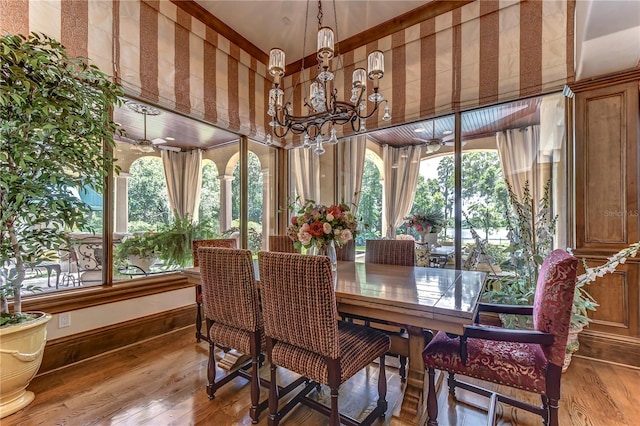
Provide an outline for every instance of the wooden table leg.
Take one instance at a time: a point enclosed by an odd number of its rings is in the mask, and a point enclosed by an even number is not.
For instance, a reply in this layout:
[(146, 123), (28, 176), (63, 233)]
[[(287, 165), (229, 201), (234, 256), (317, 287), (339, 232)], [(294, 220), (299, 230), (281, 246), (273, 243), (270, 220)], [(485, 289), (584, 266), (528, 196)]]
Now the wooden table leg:
[(406, 387), (400, 413), (401, 420), (409, 424), (418, 424), (422, 411), (422, 407), (424, 388), (425, 368), (422, 354), (425, 344), (425, 337), (422, 328), (408, 326), (409, 342), (409, 370), (407, 376)]

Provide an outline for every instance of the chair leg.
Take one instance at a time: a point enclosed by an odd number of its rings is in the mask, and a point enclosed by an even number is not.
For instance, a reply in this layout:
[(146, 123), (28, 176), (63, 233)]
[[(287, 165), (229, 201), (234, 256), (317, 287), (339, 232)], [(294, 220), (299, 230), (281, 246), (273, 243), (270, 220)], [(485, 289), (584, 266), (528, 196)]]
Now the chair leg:
[(455, 394), (456, 382), (454, 373), (449, 372), (448, 375), (448, 385), (449, 393), (454, 399), (456, 396)]
[(549, 426), (549, 401), (546, 395), (542, 394), (540, 395), (543, 409), (545, 410), (547, 414), (545, 418), (543, 418), (543, 425), (545, 426)]
[(388, 405), (386, 398), (387, 390), (386, 371), (385, 364), (385, 355), (381, 355), (379, 365), (378, 388), (378, 398), (377, 405), (382, 411), (381, 417), (384, 417), (387, 409)]
[(428, 388), (427, 409), (428, 417), (427, 426), (437, 426), (438, 424), (437, 419), (438, 413), (437, 398), (435, 386), (435, 370), (429, 366), (428, 371)]
[(202, 340), (201, 339), (202, 313), (201, 315), (202, 306), (200, 302), (197, 302), (196, 323), (196, 339), (198, 343)]
[(216, 391), (215, 385), (216, 371), (215, 350), (215, 346), (213, 342), (209, 342), (209, 356), (207, 372), (207, 376), (208, 380), (207, 389), (208, 396), (210, 400), (214, 399), (215, 395), (215, 389)]
[(252, 332), (251, 349), (252, 360), (251, 383), (251, 401), (250, 416), (254, 424), (258, 423), (260, 412), (258, 408), (259, 404), (260, 391), (259, 374), (259, 359), (260, 355), (259, 351), (260, 343), (260, 334), (256, 332)]
[[(331, 396), (331, 409), (329, 422), (330, 426), (340, 426), (340, 420), (338, 402), (339, 391), (341, 371), (340, 360), (328, 358), (326, 360), (328, 367), (328, 379)], [(384, 365), (384, 356), (382, 356), (383, 367)]]
[(559, 406), (559, 400), (549, 398), (548, 410), (549, 416), (549, 420), (548, 425), (551, 426), (558, 426), (559, 424), (558, 412)]
[(405, 356), (400, 355), (399, 358), (399, 365), (400, 363), (399, 369), (399, 373), (401, 380), (402, 384), (406, 382), (406, 375), (407, 357)]
[(278, 399), (279, 399), (277, 382), (276, 369), (276, 365), (273, 363), (271, 355), (272, 351), (273, 343), (271, 339), (267, 337), (267, 357), (270, 364), (270, 382), (268, 402), (269, 409), (268, 424), (270, 426), (276, 426), (279, 424), (278, 407)]

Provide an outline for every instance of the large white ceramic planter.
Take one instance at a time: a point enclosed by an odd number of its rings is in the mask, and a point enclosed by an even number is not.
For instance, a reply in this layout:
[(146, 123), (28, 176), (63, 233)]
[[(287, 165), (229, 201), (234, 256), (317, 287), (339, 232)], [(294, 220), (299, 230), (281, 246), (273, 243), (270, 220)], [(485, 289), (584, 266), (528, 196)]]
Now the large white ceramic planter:
[(32, 402), (35, 396), (33, 392), (26, 391), (27, 386), (36, 374), (41, 364), (47, 336), (46, 324), (51, 319), (51, 315), (38, 312), (39, 318), (25, 323), (0, 328), (0, 419), (17, 412)]

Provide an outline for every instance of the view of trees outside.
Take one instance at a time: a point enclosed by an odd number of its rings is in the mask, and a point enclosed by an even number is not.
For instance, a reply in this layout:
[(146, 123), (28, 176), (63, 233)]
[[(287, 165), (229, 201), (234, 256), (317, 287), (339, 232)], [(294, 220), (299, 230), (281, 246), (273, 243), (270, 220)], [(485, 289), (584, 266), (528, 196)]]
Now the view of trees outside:
[(219, 221), (220, 213), (220, 181), (218, 178), (219, 173), (215, 164), (211, 161), (205, 161), (202, 171), (203, 175), (202, 182), (201, 198), (199, 209), (199, 221), (209, 223), (215, 233), (220, 234), (220, 225)]
[[(508, 206), (508, 195), (504, 181), (497, 151), (475, 151), (462, 153), (462, 189), (463, 209), (471, 223), (485, 238), (489, 238), (492, 231), (505, 228), (506, 224), (504, 216), (505, 206)], [(448, 229), (443, 229), (440, 238), (453, 240), (454, 212), (454, 179), (455, 173), (453, 155), (449, 155), (442, 157), (434, 157), (423, 160), (423, 168), (437, 171), (429, 173), (432, 177), (422, 174), (418, 178), (416, 193), (410, 215), (419, 214), (439, 214), (445, 219)], [(364, 245), (365, 239), (382, 238), (382, 186), (380, 182), (380, 173), (371, 158), (374, 154), (368, 150), (365, 162), (361, 197), (358, 215), (362, 223), (368, 225), (368, 229), (358, 235), (357, 244)], [(413, 234), (413, 231), (403, 226), (398, 231)], [(467, 223), (463, 220), (463, 229), (468, 229)], [(471, 239), (465, 234), (463, 238)]]
[(375, 154), (367, 150), (366, 153), (360, 202), (358, 207), (357, 214), (361, 229), (360, 233), (356, 239), (356, 246), (364, 246), (367, 239), (377, 239), (382, 238), (382, 185), (380, 181), (380, 173), (372, 158)]
[[(258, 156), (252, 152), (248, 152), (248, 222), (262, 223), (262, 212), (263, 182), (261, 166)], [(234, 179), (232, 185), (232, 217), (238, 220), (240, 213), (240, 165), (238, 161), (233, 172)]]
[[(249, 150), (248, 157), (248, 249), (255, 253), (261, 249), (263, 234), (262, 222), (263, 208), (263, 184), (262, 167), (258, 156)], [(235, 167), (233, 173), (234, 179), (232, 185), (232, 216), (233, 220), (232, 227), (234, 231), (238, 229), (240, 210), (240, 163), (238, 162)]]
[(141, 157), (132, 164), (129, 171), (131, 176), (128, 181), (129, 223), (129, 232), (156, 230), (158, 224), (167, 222), (171, 218), (163, 167), (161, 159), (154, 157)]
[[(492, 230), (503, 229), (506, 225), (504, 214), (505, 208), (508, 204), (508, 194), (504, 181), (497, 151), (462, 152), (462, 209), (473, 227), (484, 232), (484, 237), (488, 238)], [(437, 162), (437, 178), (426, 178), (422, 175), (419, 176), (414, 202), (410, 215), (416, 214), (439, 213), (443, 216), (449, 229), (445, 229), (441, 235), (442, 239), (452, 239), (453, 235), (455, 198), (454, 200), (454, 179), (455, 173), (453, 155), (423, 160), (423, 162)], [(468, 225), (463, 218), (463, 229), (468, 229)], [(408, 233), (413, 232), (402, 227)]]
[(505, 228), (506, 224), (505, 210), (509, 205), (507, 188), (503, 176), (497, 151), (463, 152), (462, 161), (462, 194), (463, 204), (462, 208), (466, 213), (473, 227), (484, 232), (484, 237), (488, 240), (490, 231)]

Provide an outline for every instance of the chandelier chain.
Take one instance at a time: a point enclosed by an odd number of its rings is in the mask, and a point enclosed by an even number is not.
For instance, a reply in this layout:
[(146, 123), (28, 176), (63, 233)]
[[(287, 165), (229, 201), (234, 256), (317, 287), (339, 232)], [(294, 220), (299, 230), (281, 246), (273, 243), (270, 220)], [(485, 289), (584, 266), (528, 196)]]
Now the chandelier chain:
[[(333, 57), (337, 70), (344, 70), (338, 44), (335, 40), (333, 28), (323, 25), (324, 14), (320, 0), (318, 2), (318, 47), (317, 51), (318, 75), (311, 79), (312, 72), (308, 71), (309, 80), (305, 76), (306, 35), (310, 19), (310, 0), (306, 0), (306, 7), (301, 68), (288, 92), (287, 99), (283, 103), (284, 87), (279, 84), (285, 73), (285, 55), (283, 51), (275, 48), (270, 51), (269, 72), (274, 78), (274, 83), (269, 96), (268, 115), (272, 117), (270, 124), (274, 137), (283, 138), (290, 133), (304, 136), (304, 146), (308, 148), (313, 143), (315, 153), (319, 155), (325, 152), (323, 144), (334, 144), (338, 142), (336, 126), (349, 125), (355, 133), (365, 132), (365, 121), (376, 113), (381, 104), (386, 104), (382, 120), (387, 121), (391, 119), (388, 102), (379, 91), (378, 81), (384, 76), (384, 57), (382, 51), (377, 50), (369, 54), (367, 60), (368, 72), (363, 68), (357, 68), (353, 71), (352, 80), (351, 97), (344, 100), (338, 100), (339, 89), (334, 82), (334, 73), (331, 69), (330, 61)], [(293, 115), (293, 106), (291, 102), (296, 87), (300, 84), (306, 86), (309, 81), (309, 98), (305, 97), (303, 106), (307, 108), (307, 114)], [(337, 13), (336, 0), (333, 0), (335, 33), (339, 37), (337, 30)], [(366, 97), (367, 81), (372, 82), (373, 93)], [(366, 108), (367, 100), (372, 103), (372, 109)]]

